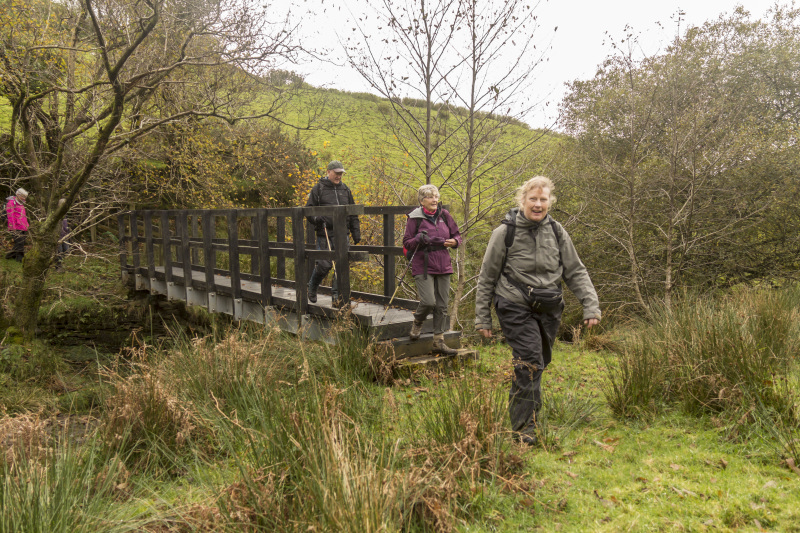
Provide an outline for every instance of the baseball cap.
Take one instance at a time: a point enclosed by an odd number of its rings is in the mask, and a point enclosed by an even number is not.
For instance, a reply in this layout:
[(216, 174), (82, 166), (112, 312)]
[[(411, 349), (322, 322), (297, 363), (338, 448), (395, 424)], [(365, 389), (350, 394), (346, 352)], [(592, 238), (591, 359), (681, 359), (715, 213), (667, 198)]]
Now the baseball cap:
[(336, 172), (346, 173), (345, 172), (343, 165), (340, 161), (336, 160), (334, 160), (329, 163), (327, 167), (327, 170), (333, 170)]

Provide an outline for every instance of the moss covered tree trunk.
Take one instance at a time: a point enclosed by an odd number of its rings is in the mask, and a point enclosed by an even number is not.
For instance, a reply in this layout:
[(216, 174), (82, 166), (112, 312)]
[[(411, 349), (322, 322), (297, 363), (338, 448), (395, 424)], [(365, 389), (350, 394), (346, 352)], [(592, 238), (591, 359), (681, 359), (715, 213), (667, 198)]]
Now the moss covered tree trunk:
[(31, 246), (26, 252), (23, 263), (21, 287), (17, 292), (14, 304), (14, 321), (26, 339), (32, 339), (35, 335), (38, 322), (38, 314), (44, 291), (47, 272), (51, 264), (58, 238), (54, 231), (43, 231), (43, 227), (37, 228), (32, 227), (29, 236), (31, 240)]

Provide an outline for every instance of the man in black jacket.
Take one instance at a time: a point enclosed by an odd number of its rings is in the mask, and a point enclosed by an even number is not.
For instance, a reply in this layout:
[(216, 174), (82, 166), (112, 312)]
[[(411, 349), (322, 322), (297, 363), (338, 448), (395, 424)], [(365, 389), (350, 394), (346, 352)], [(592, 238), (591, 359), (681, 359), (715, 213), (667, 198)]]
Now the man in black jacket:
[[(351, 191), (341, 180), (345, 172), (341, 161), (331, 161), (327, 167), (327, 176), (322, 178), (311, 190), (306, 206), (322, 206), (355, 204)], [(333, 228), (332, 217), (308, 217), (309, 221), (314, 224), (318, 250), (334, 249)], [(332, 261), (327, 259), (316, 261), (308, 283), (308, 300), (314, 304), (317, 300), (317, 290), (321, 282), (332, 268)], [(355, 245), (360, 242), (360, 222), (357, 215), (349, 215), (347, 221), (347, 227)], [(340, 301), (335, 273), (331, 284), (332, 292), (332, 304), (337, 307), (342, 307), (346, 302)]]

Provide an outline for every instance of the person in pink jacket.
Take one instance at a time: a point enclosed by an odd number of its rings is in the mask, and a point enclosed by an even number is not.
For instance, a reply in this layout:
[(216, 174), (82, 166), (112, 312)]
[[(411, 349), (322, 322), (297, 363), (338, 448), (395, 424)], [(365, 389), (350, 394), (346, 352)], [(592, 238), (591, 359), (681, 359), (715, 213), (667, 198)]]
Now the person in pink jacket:
[(15, 196), (9, 197), (6, 206), (6, 210), (8, 221), (8, 228), (12, 235), (13, 244), (10, 252), (5, 255), (6, 259), (13, 259), (21, 262), (24, 256), (29, 226), (25, 205), (29, 193), (23, 188), (19, 188), (16, 192)]

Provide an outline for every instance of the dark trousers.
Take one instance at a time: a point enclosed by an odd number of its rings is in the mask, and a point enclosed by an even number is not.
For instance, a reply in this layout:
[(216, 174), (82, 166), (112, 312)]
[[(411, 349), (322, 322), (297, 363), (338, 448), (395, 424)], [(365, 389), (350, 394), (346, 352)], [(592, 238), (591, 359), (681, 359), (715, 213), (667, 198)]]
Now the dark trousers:
[[(308, 285), (310, 290), (316, 289), (331, 270), (333, 266), (332, 260), (325, 259), (315, 261), (315, 266), (311, 274)], [(336, 250), (333, 241), (330, 242), (330, 249), (328, 246), (328, 239), (324, 236), (317, 236), (317, 250)], [(338, 298), (338, 288), (336, 276), (334, 270), (331, 286), (334, 300)]]
[(55, 264), (59, 268), (64, 258), (67, 254), (69, 250), (69, 244), (66, 242), (59, 242), (56, 247)]
[(551, 360), (552, 348), (560, 322), (561, 310), (556, 313), (544, 314), (532, 311), (529, 306), (517, 304), (499, 296), (495, 296), (495, 309), (506, 341), (511, 348), (514, 370), (509, 397), (509, 413), (513, 432), (531, 433), (535, 430), (536, 415), (541, 407), (541, 380), (543, 371)]
[(25, 253), (25, 245), (27, 241), (27, 231), (12, 231), (11, 234), (13, 243), (11, 251), (6, 254), (4, 258), (22, 261)]

